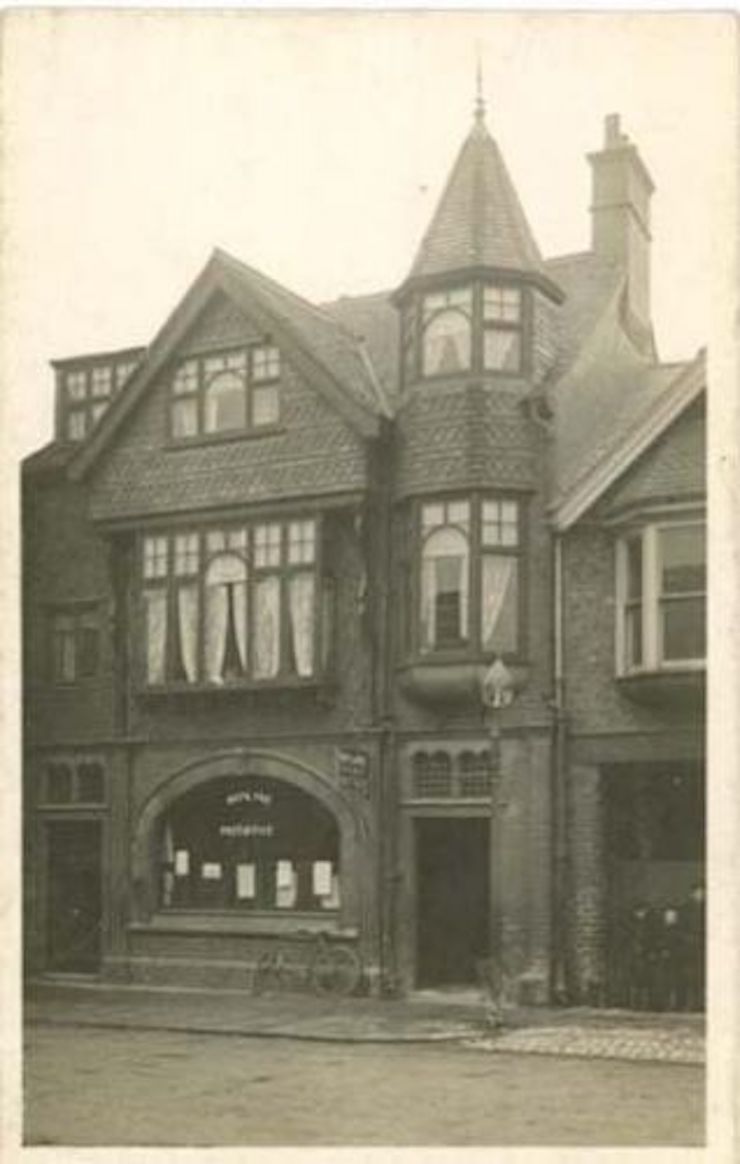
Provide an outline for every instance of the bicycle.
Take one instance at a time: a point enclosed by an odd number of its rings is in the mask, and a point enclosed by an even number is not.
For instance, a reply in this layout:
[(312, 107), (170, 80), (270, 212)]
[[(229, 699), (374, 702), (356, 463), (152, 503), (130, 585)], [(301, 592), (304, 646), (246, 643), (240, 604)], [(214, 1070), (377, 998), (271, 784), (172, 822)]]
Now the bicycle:
[(310, 947), (308, 960), (302, 958), (299, 951), (284, 948), (272, 951), (265, 951), (259, 956), (253, 972), (252, 989), (253, 994), (262, 994), (274, 990), (307, 987), (319, 995), (333, 995), (348, 996), (356, 990), (361, 980), (362, 968), (359, 956), (349, 945), (332, 942), (327, 934), (308, 935)]

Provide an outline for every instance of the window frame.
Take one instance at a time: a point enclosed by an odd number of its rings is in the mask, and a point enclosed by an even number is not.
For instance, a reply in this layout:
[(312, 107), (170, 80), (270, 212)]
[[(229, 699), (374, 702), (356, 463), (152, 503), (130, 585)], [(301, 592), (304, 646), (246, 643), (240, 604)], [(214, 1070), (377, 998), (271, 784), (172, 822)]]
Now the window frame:
[[(528, 523), (527, 496), (510, 491), (502, 492), (473, 490), (462, 493), (448, 493), (431, 495), (414, 499), (412, 513), (415, 534), (413, 543), (415, 548), (413, 565), (410, 571), (410, 595), (414, 601), (407, 621), (413, 627), (405, 653), (420, 661), (433, 662), (449, 660), (492, 659), (495, 653), (483, 644), (482, 578), (484, 556), (515, 558), (517, 563), (516, 649), (502, 653), (506, 661), (520, 663), (527, 659), (528, 643), (526, 619)], [(445, 506), (462, 502), (469, 503), (468, 597), (468, 642), (461, 646), (424, 646), (422, 633), (423, 559), (424, 546), (429, 536), (447, 525), (435, 526), (425, 534), (423, 526), (423, 507), (437, 504)], [(517, 508), (517, 543), (513, 545), (483, 545), (483, 507), (485, 502), (514, 503)], [(459, 529), (454, 523), (450, 528)]]
[[(402, 388), (407, 390), (413, 383), (441, 381), (475, 375), (498, 378), (505, 377), (525, 377), (529, 372), (532, 361), (531, 344), (533, 311), (532, 290), (527, 283), (512, 276), (503, 276), (499, 278), (478, 276), (466, 281), (457, 279), (442, 285), (429, 284), (413, 292), (403, 306), (399, 344), (399, 363)], [(425, 320), (425, 302), (428, 296), (471, 290), (470, 335), (471, 355), (469, 367), (452, 372), (425, 372), (424, 344), (427, 327), (444, 310), (455, 310), (453, 306), (441, 308)], [(519, 335), (519, 359), (516, 367), (511, 369), (487, 367), (485, 360), (485, 333), (492, 330)], [(486, 319), (485, 296), (487, 290), (516, 291), (519, 297), (519, 314), (516, 320)]]
[[(324, 585), (332, 580), (325, 574), (324, 525), (321, 513), (302, 512), (267, 514), (237, 522), (202, 523), (165, 529), (142, 530), (137, 540), (139, 629), (138, 671), (140, 689), (145, 693), (161, 690), (207, 691), (314, 686), (325, 678), (331, 665), (331, 644), (326, 640), (333, 632), (333, 619), (327, 605)], [(244, 560), (246, 575), (246, 663), (243, 675), (224, 678), (218, 682), (206, 676), (206, 606), (207, 574), (210, 566), (218, 557), (235, 554)], [(259, 676), (255, 672), (255, 644), (254, 623), (256, 587), (259, 581), (271, 576), (279, 579), (278, 669), (274, 675)], [(301, 575), (313, 578), (312, 670), (304, 676), (287, 665), (291, 656), (291, 627), (290, 598), (291, 580)], [(191, 680), (180, 673), (177, 647), (179, 639), (178, 594), (182, 585), (194, 580), (197, 591), (196, 679)], [(166, 616), (163, 681), (150, 682), (147, 675), (147, 636), (145, 591), (164, 591)], [(313, 526), (313, 561), (290, 562), (290, 529), (306, 523)], [(275, 563), (257, 564), (256, 529), (271, 526), (279, 527), (279, 557)], [(176, 538), (197, 537), (198, 560), (196, 569), (187, 575), (176, 571)], [(159, 575), (146, 577), (144, 567), (147, 540), (163, 539), (167, 546), (165, 571)], [(215, 534), (234, 534), (244, 531), (244, 545), (241, 549), (225, 542), (221, 549), (208, 548), (208, 536)]]
[[(110, 359), (94, 359), (90, 361), (60, 368), (58, 372), (60, 386), (59, 397), (61, 414), (58, 418), (61, 439), (77, 443), (85, 440), (99, 424), (117, 394), (129, 378), (139, 361), (130, 358)], [(81, 423), (81, 432), (75, 435), (70, 435), (70, 422), (74, 418)], [(78, 382), (79, 395), (73, 395), (72, 380)]]
[[(108, 801), (108, 773), (103, 759), (97, 754), (87, 756), (81, 755), (55, 754), (44, 762), (39, 775), (37, 798), (37, 805), (45, 810), (68, 812), (82, 810), (100, 810), (106, 808)], [(100, 796), (94, 799), (82, 796), (81, 791), (83, 782), (81, 772), (85, 767), (93, 767), (97, 769), (100, 780)], [(55, 799), (52, 793), (52, 771), (63, 767), (69, 774), (69, 797), (65, 799)]]
[[(262, 341), (194, 353), (183, 357), (174, 364), (168, 377), (168, 428), (170, 441), (179, 445), (194, 442), (226, 440), (245, 435), (269, 433), (279, 427), (281, 420), (281, 395), (280, 388), (283, 379), (284, 363), (282, 349), (269, 337)], [(224, 375), (243, 375), (244, 411), (245, 424), (212, 429), (207, 426), (209, 389)], [(275, 394), (274, 417), (263, 423), (255, 422), (255, 401), (257, 394), (271, 388)], [(189, 403), (194, 404), (195, 431), (179, 433), (176, 418), (178, 406)], [(177, 389), (177, 376), (189, 365), (195, 366), (192, 387)], [(256, 369), (257, 358), (261, 353), (265, 354), (267, 374), (260, 374)], [(243, 371), (229, 367), (228, 361), (243, 357), (245, 364)], [(220, 359), (225, 360), (224, 367), (220, 369), (208, 369), (208, 362)]]
[[(47, 673), (49, 682), (56, 687), (74, 687), (94, 681), (99, 676), (102, 664), (103, 634), (100, 602), (93, 601), (56, 605), (49, 608), (47, 618)], [(59, 632), (56, 624), (63, 619), (71, 623), (68, 635), (71, 645), (73, 665), (73, 673), (68, 676), (60, 672), (58, 650)], [(91, 668), (80, 668), (87, 649), (84, 642), (85, 634), (92, 629), (95, 635), (94, 662)]]
[[(706, 528), (706, 516), (687, 514), (663, 518), (637, 525), (621, 532), (615, 546), (616, 597), (615, 644), (616, 675), (625, 678), (647, 674), (693, 671), (703, 671), (706, 667), (706, 656), (681, 659), (665, 659), (663, 652), (662, 592), (660, 586), (660, 535), (662, 531), (693, 527)], [(632, 604), (629, 595), (628, 543), (640, 538), (642, 557), (642, 594), (641, 659), (639, 663), (631, 663), (628, 658), (629, 641), (626, 613)], [(708, 590), (705, 582), (704, 590), (683, 594), (675, 598), (702, 598), (704, 602), (704, 618), (706, 626), (706, 606)]]

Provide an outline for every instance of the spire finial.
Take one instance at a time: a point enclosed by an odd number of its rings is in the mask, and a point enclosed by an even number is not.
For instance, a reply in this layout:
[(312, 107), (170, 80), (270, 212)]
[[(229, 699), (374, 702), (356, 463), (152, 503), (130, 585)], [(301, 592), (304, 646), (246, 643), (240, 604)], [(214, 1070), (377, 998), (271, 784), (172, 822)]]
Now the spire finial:
[(475, 113), (475, 119), (478, 124), (482, 124), (485, 119), (486, 110), (483, 95), (483, 78), (480, 48), (477, 50), (476, 73), (476, 90)]

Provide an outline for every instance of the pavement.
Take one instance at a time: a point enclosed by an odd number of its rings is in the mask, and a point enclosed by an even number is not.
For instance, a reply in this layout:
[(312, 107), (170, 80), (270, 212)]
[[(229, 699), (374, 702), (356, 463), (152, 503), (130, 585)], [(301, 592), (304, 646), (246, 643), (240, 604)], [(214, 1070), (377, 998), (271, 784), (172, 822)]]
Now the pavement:
[(247, 991), (112, 985), (95, 980), (51, 975), (29, 982), (24, 1001), (25, 1024), (136, 1030), (182, 1031), (229, 1036), (295, 1039), (324, 1042), (399, 1043), (453, 1041), (491, 1053), (540, 1054), (691, 1064), (704, 1063), (704, 1015), (653, 1013), (585, 1008), (517, 1008), (506, 1011), (502, 1026), (491, 1027), (484, 1001), (478, 991), (420, 991), (402, 999), (354, 998), (319, 998), (306, 994), (282, 992), (255, 997)]

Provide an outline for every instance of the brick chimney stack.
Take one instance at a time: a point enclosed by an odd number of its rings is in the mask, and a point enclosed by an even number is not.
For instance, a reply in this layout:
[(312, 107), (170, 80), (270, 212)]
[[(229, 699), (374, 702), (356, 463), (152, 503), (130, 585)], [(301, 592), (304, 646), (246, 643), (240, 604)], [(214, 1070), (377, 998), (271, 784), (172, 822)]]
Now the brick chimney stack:
[(651, 327), (650, 283), (650, 199), (655, 187), (636, 147), (622, 131), (618, 114), (610, 114), (605, 119), (605, 137), (603, 149), (588, 155), (592, 170), (592, 250), (598, 255), (623, 265), (628, 277), (628, 310), (640, 328), (649, 331)]

